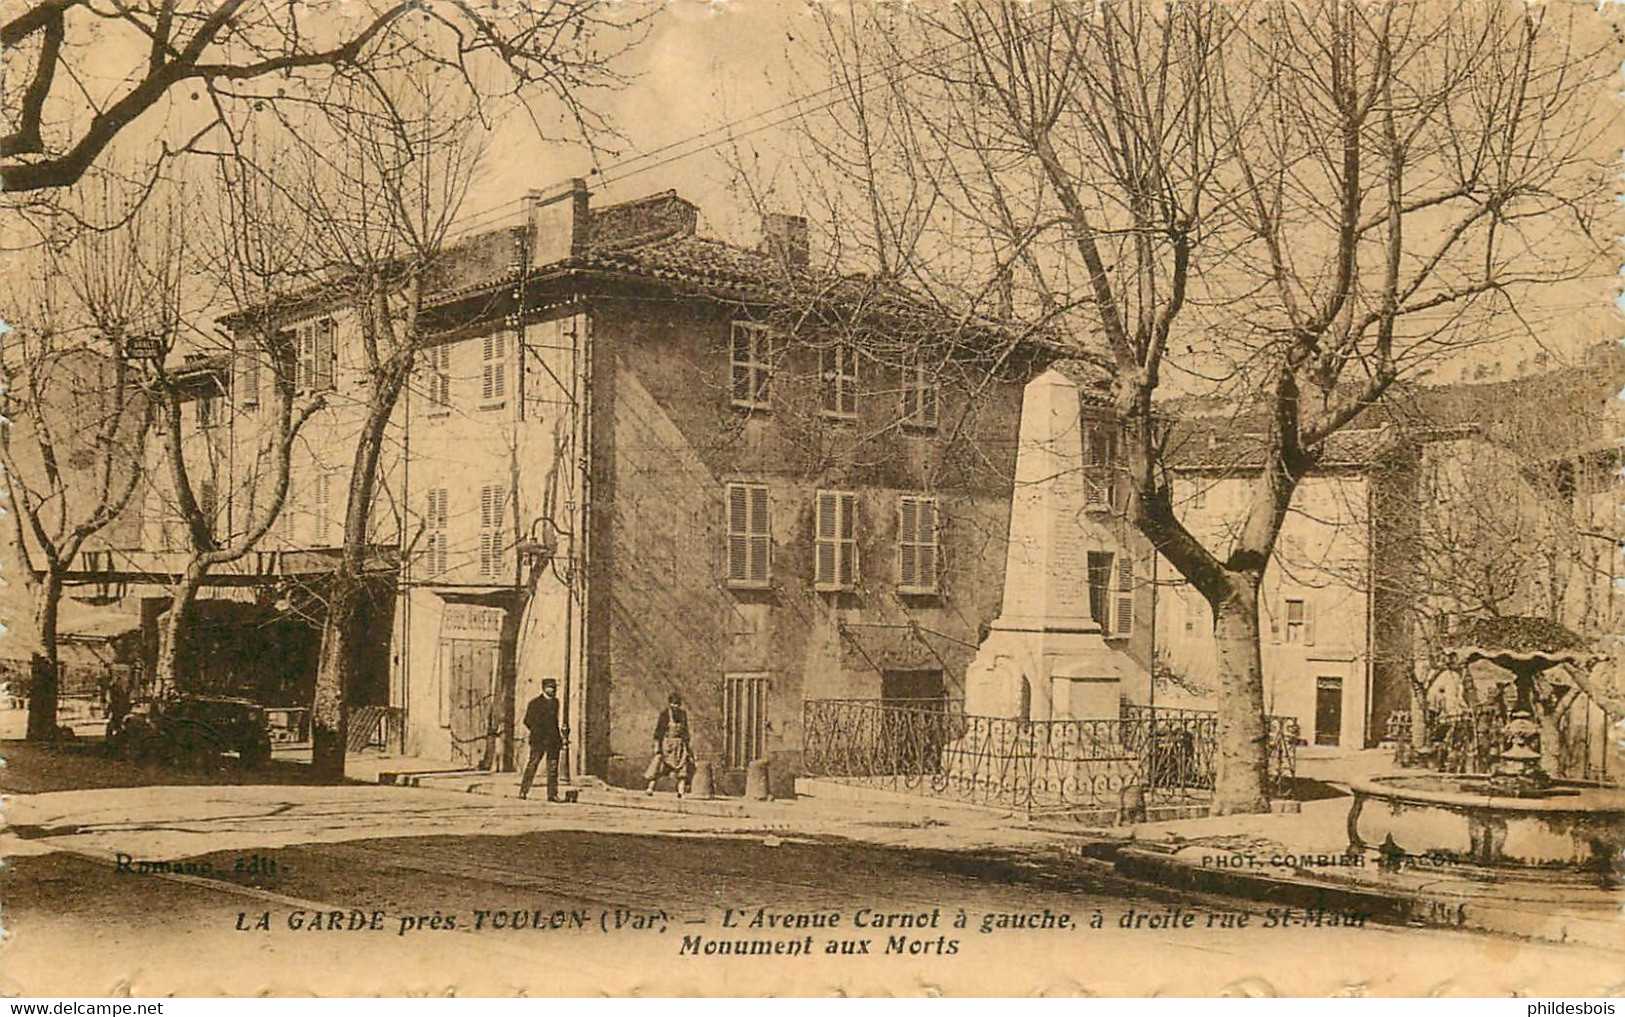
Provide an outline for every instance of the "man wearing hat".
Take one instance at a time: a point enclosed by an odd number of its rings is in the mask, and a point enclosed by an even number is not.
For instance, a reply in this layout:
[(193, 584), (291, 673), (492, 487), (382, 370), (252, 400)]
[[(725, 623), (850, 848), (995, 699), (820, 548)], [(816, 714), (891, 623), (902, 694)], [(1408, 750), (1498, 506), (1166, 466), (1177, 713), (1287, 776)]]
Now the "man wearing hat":
[(527, 797), (539, 765), (545, 756), (547, 767), (546, 776), (548, 802), (561, 802), (558, 789), (559, 753), (568, 740), (568, 729), (560, 727), (560, 702), (557, 696), (557, 681), (549, 676), (541, 681), (541, 693), (530, 701), (525, 712), (524, 722), (529, 732), (529, 758), (521, 780), (519, 796), (522, 800)]

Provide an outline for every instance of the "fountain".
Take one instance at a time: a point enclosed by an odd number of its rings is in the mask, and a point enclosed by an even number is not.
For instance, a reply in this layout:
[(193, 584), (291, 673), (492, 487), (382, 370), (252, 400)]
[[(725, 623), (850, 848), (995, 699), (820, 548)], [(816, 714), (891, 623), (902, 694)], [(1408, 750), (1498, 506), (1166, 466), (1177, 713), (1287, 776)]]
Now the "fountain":
[(1553, 779), (1541, 766), (1541, 726), (1537, 721), (1536, 677), (1559, 663), (1587, 667), (1599, 660), (1576, 634), (1541, 619), (1485, 619), (1472, 623), (1448, 655), (1463, 668), (1478, 660), (1493, 662), (1513, 674), (1516, 697), (1507, 721), (1501, 728), (1495, 764), (1488, 775), (1421, 774), (1379, 777), (1352, 782), (1353, 803), (1347, 820), (1351, 852), (1373, 847), (1390, 857), (1425, 857), (1493, 866), (1547, 866), (1615, 870), (1625, 858), (1625, 788), (1590, 782)]

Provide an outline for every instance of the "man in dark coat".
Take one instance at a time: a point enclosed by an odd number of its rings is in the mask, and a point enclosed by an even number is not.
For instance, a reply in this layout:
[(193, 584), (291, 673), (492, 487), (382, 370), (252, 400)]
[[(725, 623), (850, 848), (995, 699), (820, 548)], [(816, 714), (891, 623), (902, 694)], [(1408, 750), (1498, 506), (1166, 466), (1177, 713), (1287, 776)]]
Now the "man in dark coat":
[(561, 801), (558, 791), (559, 756), (562, 748), (568, 742), (568, 729), (560, 726), (560, 702), (557, 696), (557, 682), (551, 678), (544, 678), (541, 684), (541, 694), (529, 701), (523, 721), (529, 732), (529, 758), (522, 777), (519, 795), (522, 799), (527, 797), (539, 765), (545, 757), (546, 767), (547, 800), (551, 802)]

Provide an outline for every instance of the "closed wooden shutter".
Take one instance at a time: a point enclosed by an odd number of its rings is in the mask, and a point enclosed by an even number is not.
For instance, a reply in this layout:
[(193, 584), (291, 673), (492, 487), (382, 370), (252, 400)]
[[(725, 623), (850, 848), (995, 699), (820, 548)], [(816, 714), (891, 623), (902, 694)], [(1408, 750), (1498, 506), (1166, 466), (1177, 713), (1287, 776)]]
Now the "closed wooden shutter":
[(336, 350), (335, 345), (335, 324), (332, 318), (325, 318), (315, 324), (314, 347), (313, 388), (320, 390), (329, 390), (335, 387)]
[(735, 583), (747, 581), (749, 570), (748, 511), (748, 491), (744, 485), (730, 485), (728, 489), (728, 524), (727, 528), (728, 580)]
[(482, 348), (482, 399), (488, 401), (506, 399), (507, 333), (493, 333), (484, 337)]
[(505, 485), (488, 485), (482, 488), (480, 517), (481, 523), (479, 558), (479, 573), (485, 576), (498, 576), (503, 568), (503, 525), (506, 496)]
[(315, 477), (315, 516), (313, 542), (316, 546), (327, 546), (329, 542), (331, 483), (331, 474), (323, 473)]
[(727, 576), (730, 583), (738, 585), (761, 586), (769, 583), (771, 546), (768, 490), (765, 485), (745, 484), (729, 484), (727, 492)]
[(934, 498), (904, 497), (899, 501), (899, 527), (898, 538), (899, 562), (898, 585), (902, 590), (914, 592), (935, 592), (938, 584), (939, 536), (937, 503)]
[(441, 487), (427, 492), (427, 504), (425, 513), (426, 543), (424, 565), (430, 575), (444, 574), (448, 566), (448, 490)]
[(856, 583), (857, 553), (855, 535), (855, 495), (843, 493), (839, 497), (840, 525), (840, 566), (837, 581), (842, 588), (852, 588)]
[(1115, 622), (1113, 629), (1115, 635), (1127, 636), (1132, 633), (1133, 623), (1135, 567), (1133, 556), (1125, 553), (1117, 556), (1117, 591), (1115, 599)]
[(258, 350), (253, 350), (239, 357), (238, 393), (238, 403), (244, 407), (253, 407), (259, 405), (260, 365), (258, 358)]
[(307, 391), (317, 387), (317, 375), (316, 366), (317, 344), (314, 324), (306, 324), (297, 330), (299, 351), (298, 387)]
[(920, 574), (916, 538), (918, 530), (919, 500), (911, 498), (902, 498), (899, 507), (899, 586), (906, 588), (918, 586)]
[(856, 508), (855, 495), (848, 492), (820, 491), (816, 495), (815, 544), (815, 587), (824, 590), (845, 590), (855, 586), (858, 565), (855, 528)]
[(819, 492), (816, 501), (815, 540), (815, 586), (830, 588), (837, 585), (837, 571), (838, 555), (837, 530), (838, 496), (833, 492)]

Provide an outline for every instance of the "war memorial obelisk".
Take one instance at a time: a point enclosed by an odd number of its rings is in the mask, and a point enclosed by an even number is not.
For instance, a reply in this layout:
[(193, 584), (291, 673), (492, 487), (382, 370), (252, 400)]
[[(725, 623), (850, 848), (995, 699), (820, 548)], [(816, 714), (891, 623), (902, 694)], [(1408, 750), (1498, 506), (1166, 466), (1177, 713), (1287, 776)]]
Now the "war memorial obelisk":
[(1079, 389), (1071, 380), (1052, 368), (1025, 386), (1021, 416), (1001, 610), (966, 674), (966, 714), (1038, 721), (1119, 717), (1121, 684), (1130, 660), (1106, 644), (1089, 608), (1086, 562), (1090, 544)]

